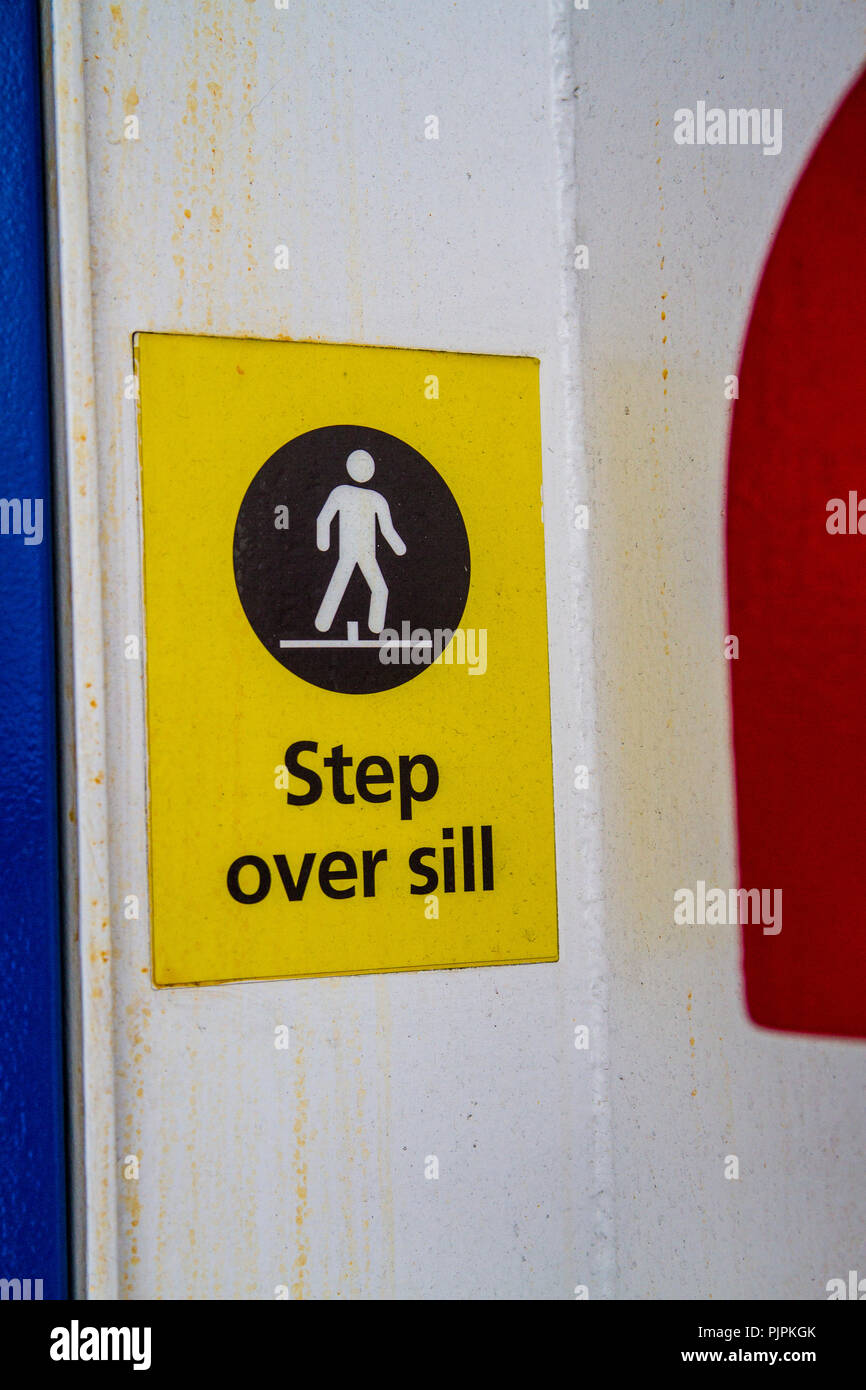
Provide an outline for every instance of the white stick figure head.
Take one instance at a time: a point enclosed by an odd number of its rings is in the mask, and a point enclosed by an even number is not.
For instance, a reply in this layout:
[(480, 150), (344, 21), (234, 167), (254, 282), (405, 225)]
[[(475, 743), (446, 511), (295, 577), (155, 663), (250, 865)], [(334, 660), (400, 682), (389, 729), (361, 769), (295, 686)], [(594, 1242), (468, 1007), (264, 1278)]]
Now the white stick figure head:
[(375, 466), (372, 456), (366, 450), (355, 450), (349, 456), (346, 462), (347, 471), (352, 479), (357, 482), (368, 482), (374, 474)]

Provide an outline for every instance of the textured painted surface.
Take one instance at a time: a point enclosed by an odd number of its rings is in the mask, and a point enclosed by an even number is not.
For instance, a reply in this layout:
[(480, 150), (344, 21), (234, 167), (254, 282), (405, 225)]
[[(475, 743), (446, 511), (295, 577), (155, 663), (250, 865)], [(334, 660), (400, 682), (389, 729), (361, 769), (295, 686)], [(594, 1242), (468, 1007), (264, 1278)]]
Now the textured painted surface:
[[(866, 7), (847, 3), (740, 3), (615, 5), (591, 8), (577, 34), (579, 238), (590, 245), (591, 266), (580, 279), (587, 451), (593, 474), (598, 707), (604, 735), (605, 935), (611, 963), (610, 1018), (611, 1093), (616, 1173), (617, 1292), (620, 1297), (824, 1298), (827, 1278), (863, 1264), (864, 1054), (857, 1044), (771, 1035), (748, 1022), (742, 997), (739, 928), (674, 926), (674, 891), (683, 886), (736, 884), (725, 611), (723, 503), (730, 410), (724, 379), (736, 370), (754, 289), (781, 211), (821, 130), (863, 60)], [(784, 108), (783, 152), (767, 158), (756, 147), (680, 146), (673, 141), (674, 112), (704, 99), (708, 105)], [(726, 1154), (739, 1156), (741, 1180), (723, 1179)]]
[(0, 145), (4, 153), (0, 184), (0, 296), (4, 318), (0, 354), (0, 496), (7, 500), (42, 499), (42, 544), (26, 544), (22, 534), (0, 534), (0, 593), (2, 600), (0, 667), (0, 1129), (0, 1278), (42, 1279), (44, 1298), (63, 1298), (66, 1288), (66, 1251), (56, 799), (50, 456), (43, 246), (42, 166), (36, 9), (22, 2), (4, 12), (0, 67)]
[(92, 349), (89, 218), (79, 4), (72, 0), (56, 9), (43, 5), (43, 46), (52, 326), (52, 406), (57, 453), (55, 476), (61, 705), (61, 817), (65, 894), (70, 1095), (69, 1110), (71, 1251), (75, 1294), (117, 1295), (115, 1210), (116, 1202), (114, 1059), (112, 1031), (112, 954), (109, 944), (108, 806), (106, 789), (105, 664), (102, 603), (101, 506)]
[[(77, 1193), (88, 1256), (87, 1289), (138, 1296), (271, 1298), (281, 1284), (295, 1296), (568, 1296), (606, 1262), (603, 1034), (596, 1026), (603, 989), (591, 887), (597, 853), (591, 795), (580, 807), (591, 832), (577, 837), (571, 766), (588, 751), (586, 611), (574, 622), (569, 583), (582, 583), (578, 537), (571, 527), (547, 528), (557, 813), (569, 846), (558, 869), (562, 914), (560, 964), (357, 979), (248, 984), (154, 993), (149, 982), (142, 663), (124, 660), (124, 635), (142, 632), (135, 403), (123, 395), (136, 330), (305, 338), (540, 357), (546, 516), (569, 518), (575, 503), (565, 385), (571, 362), (565, 184), (557, 175), (557, 140), (567, 140), (567, 9), (515, 5), (493, 25), (475, 5), (291, 6), (183, 3), (54, 5), (56, 58), (60, 139), (58, 198), (66, 283), (81, 331), (67, 331), (67, 420), (93, 408), (86, 354), (94, 346), (96, 419), (66, 431), (77, 475), (69, 503), (70, 548), (79, 561), (81, 674), (98, 636), (87, 588), (102, 565), (107, 779), (99, 779), (100, 728), (87, 725), (88, 695), (72, 668), (80, 756), (91, 761), (76, 777), (81, 828), (77, 868), (94, 888), (80, 894), (84, 1060), (84, 1190)], [(82, 204), (77, 81), (85, 108), (90, 217), (87, 230), (75, 221)], [(88, 256), (93, 269), (93, 330), (88, 336), (81, 284)], [(99, 855), (108, 849), (108, 923), (103, 925)], [(576, 1051), (574, 1027), (591, 1025), (595, 1051)], [(274, 270), (275, 246), (290, 247), (291, 271)], [(99, 543), (89, 533), (94, 487), (99, 497)], [(125, 1154), (139, 1158), (139, 1181), (122, 1177)], [(439, 114), (440, 140), (424, 139), (427, 115)], [(73, 53), (77, 13), (84, 21), (82, 62)], [(139, 117), (139, 140), (124, 140), (124, 117)], [(107, 997), (113, 1006), (111, 1033), (97, 1026)], [(141, 897), (140, 918), (123, 916), (129, 894)], [(289, 1028), (290, 1048), (275, 1050), (275, 1027)], [(427, 1156), (439, 1158), (439, 1179), (424, 1178)], [(106, 1145), (112, 1100), (117, 1137)], [(484, 104), (496, 92), (495, 120)]]
[[(105, 634), (107, 784), (100, 788), (100, 728), (84, 730), (81, 870), (110, 902), (110, 965), (98, 891), (82, 895), (86, 1116), (88, 1287), (133, 1296), (270, 1298), (279, 1284), (295, 1296), (571, 1297), (580, 1283), (595, 1297), (822, 1297), (826, 1278), (862, 1265), (862, 1056), (852, 1045), (770, 1036), (748, 1024), (740, 996), (736, 932), (673, 927), (673, 891), (698, 879), (734, 882), (721, 509), (729, 405), (723, 398), (770, 233), (807, 150), (861, 59), (864, 9), (849, 3), (594, 5), (507, 3), (494, 12), (470, 3), (336, 5), (84, 3), (83, 60), (69, 41), (80, 6), (57, 0), (59, 78), (75, 143), (57, 184), (80, 332), (69, 335), (68, 415), (89, 418), (84, 443), (70, 430), (76, 468), (89, 470), (70, 506), (71, 539), (91, 525), (93, 484), (101, 499), (99, 533), (81, 546), (81, 640), (91, 657)], [(123, 637), (142, 626), (134, 402), (123, 398), (137, 329), (350, 341), (539, 356), (562, 957), (557, 966), (152, 992), (148, 983), (147, 918), (123, 919), (124, 895), (146, 893), (143, 693), (140, 667), (123, 661)], [(673, 111), (715, 92), (724, 104), (785, 105), (784, 153), (674, 146)], [(90, 223), (75, 219), (83, 204), (82, 129), (86, 128)], [(139, 1181), (119, 1178), (124, 1153), (140, 1157)], [(724, 1182), (725, 1154), (739, 1154), (743, 1180)], [(574, 504), (591, 502), (589, 533), (574, 528)], [(574, 270), (574, 243), (590, 245), (590, 269)], [(273, 270), (278, 245), (290, 248), (290, 272)], [(573, 1047), (578, 1024), (590, 1025), (590, 1050)], [(428, 114), (440, 117), (439, 141), (423, 138)], [(424, 1180), (426, 1156), (439, 1156), (440, 1179)], [(140, 139), (124, 140), (123, 118), (136, 115)], [(276, 1026), (289, 1028), (290, 1049), (274, 1051)], [(587, 765), (589, 789), (576, 788), (575, 767)]]

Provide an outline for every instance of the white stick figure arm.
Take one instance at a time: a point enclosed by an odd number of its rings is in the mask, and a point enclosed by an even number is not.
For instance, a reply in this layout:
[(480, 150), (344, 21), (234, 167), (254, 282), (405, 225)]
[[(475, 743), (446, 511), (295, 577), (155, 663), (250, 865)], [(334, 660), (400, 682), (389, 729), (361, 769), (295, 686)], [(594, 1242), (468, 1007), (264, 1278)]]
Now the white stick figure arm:
[(327, 551), (330, 547), (330, 533), (331, 523), (339, 508), (339, 503), (336, 498), (336, 488), (330, 495), (323, 507), (317, 519), (317, 546), (320, 551)]
[(381, 497), (377, 500), (376, 510), (380, 528), (384, 538), (399, 557), (406, 553), (406, 546), (402, 539), (396, 531), (393, 525), (389, 507), (387, 501)]

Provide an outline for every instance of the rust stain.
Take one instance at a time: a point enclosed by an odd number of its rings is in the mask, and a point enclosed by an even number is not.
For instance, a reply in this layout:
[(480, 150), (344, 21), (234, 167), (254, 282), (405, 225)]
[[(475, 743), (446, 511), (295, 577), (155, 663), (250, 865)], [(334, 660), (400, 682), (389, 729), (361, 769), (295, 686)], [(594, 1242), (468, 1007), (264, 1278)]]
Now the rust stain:
[(193, 79), (190, 83), (187, 95), (186, 108), (186, 112), (182, 119), (182, 124), (197, 124), (197, 119), (198, 101), (196, 96), (198, 85), (197, 80)]
[(307, 1291), (309, 1276), (308, 1264), (309, 1254), (309, 1239), (305, 1230), (305, 1224), (308, 1213), (307, 1191), (308, 1187), (308, 1173), (305, 1150), (307, 1140), (308, 1112), (308, 1100), (306, 1094), (306, 1079), (304, 1063), (304, 1048), (302, 1044), (295, 1058), (296, 1075), (294, 1089), (296, 1104), (296, 1114), (293, 1127), (295, 1142), (293, 1157), (296, 1202), (295, 1217), (297, 1240), (291, 1294), (294, 1299), (303, 1300)]
[[(128, 1245), (128, 1255), (120, 1271), (121, 1289), (121, 1296), (126, 1299), (131, 1299), (135, 1296), (134, 1281), (134, 1271), (129, 1267), (139, 1265), (140, 1259), (136, 1231), (141, 1219), (142, 1207), (137, 1180), (121, 1178), (120, 1189), (120, 1202), (123, 1215), (125, 1219), (122, 1235)], [(128, 1116), (124, 1125), (125, 1139), (131, 1140), (131, 1116)], [(133, 1152), (130, 1142), (127, 1152)]]
[(380, 1221), (383, 1247), (379, 1273), (382, 1284), (379, 1297), (394, 1297), (395, 1233), (394, 1198), (390, 1154), (391, 1122), (391, 1021), (390, 996), (387, 984), (381, 978), (376, 985), (377, 1007), (377, 1065), (380, 1078), (379, 1093), (379, 1113), (377, 1117), (379, 1190), (381, 1195)]
[(115, 51), (128, 44), (128, 31), (125, 19), (120, 5), (112, 4), (110, 7), (111, 16), (115, 26), (112, 36), (112, 45)]

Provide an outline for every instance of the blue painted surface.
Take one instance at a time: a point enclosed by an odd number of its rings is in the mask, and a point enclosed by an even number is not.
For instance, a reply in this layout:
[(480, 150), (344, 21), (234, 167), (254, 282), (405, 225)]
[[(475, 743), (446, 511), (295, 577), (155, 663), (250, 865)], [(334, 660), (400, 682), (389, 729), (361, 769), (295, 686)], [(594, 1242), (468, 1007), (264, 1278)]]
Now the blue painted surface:
[(60, 1298), (67, 1294), (63, 1096), (57, 848), (56, 754), (48, 365), (47, 355), (38, 25), (35, 0), (12, 0), (3, 6), (0, 44), (0, 499), (30, 501), (30, 527), (35, 541), (36, 498), (43, 501), (42, 544), (13, 533), (17, 518), (13, 505), (7, 519), (9, 534), (0, 534), (0, 1278), (43, 1279), (43, 1297)]

